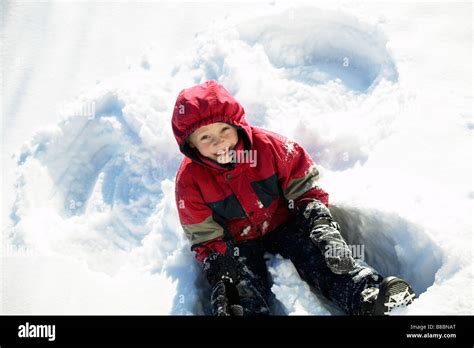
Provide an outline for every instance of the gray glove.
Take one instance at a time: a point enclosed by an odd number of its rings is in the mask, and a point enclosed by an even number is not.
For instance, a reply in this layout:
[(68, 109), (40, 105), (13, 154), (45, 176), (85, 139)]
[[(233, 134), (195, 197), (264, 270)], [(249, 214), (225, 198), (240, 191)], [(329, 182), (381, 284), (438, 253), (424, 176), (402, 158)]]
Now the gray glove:
[(327, 265), (334, 274), (345, 274), (355, 269), (356, 264), (351, 251), (341, 235), (339, 224), (333, 220), (329, 210), (321, 201), (315, 199), (304, 205), (299, 206), (298, 209), (300, 220), (306, 230), (310, 232), (310, 238), (315, 245), (319, 248), (324, 255)]

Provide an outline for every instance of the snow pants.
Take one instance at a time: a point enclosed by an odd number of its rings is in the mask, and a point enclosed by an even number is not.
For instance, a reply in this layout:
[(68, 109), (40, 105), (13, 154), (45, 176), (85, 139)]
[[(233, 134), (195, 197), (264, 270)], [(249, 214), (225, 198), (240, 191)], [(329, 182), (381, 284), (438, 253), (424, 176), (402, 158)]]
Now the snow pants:
[[(235, 245), (238, 250), (239, 259), (248, 269), (244, 276), (246, 282), (250, 282), (256, 290), (260, 292), (260, 296), (256, 296), (252, 300), (251, 308), (268, 308), (266, 312), (275, 313), (269, 304), (274, 303), (275, 297), (271, 290), (272, 281), (266, 266), (264, 255), (266, 251), (272, 254), (279, 254), (283, 257), (291, 260), (302, 279), (308, 283), (311, 289), (323, 295), (349, 315), (359, 315), (364, 314), (360, 295), (363, 290), (369, 287), (376, 286), (382, 281), (382, 276), (375, 270), (360, 259), (356, 259), (356, 268), (349, 273), (341, 275), (335, 274), (327, 267), (323, 253), (309, 238), (310, 231), (299, 231), (294, 219), (288, 222), (280, 226), (260, 239), (241, 242)], [(255, 303), (255, 301), (262, 302), (262, 298), (266, 303)], [(246, 310), (247, 314), (252, 312)]]

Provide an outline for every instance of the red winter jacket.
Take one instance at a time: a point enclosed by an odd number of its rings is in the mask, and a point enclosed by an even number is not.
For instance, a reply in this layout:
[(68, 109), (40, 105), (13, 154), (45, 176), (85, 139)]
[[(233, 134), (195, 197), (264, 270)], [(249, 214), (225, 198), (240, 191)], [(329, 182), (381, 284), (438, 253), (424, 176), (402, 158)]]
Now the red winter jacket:
[[(245, 113), (243, 108), (223, 86), (212, 80), (190, 88), (182, 90), (179, 94), (175, 105), (172, 120), (172, 128), (181, 151), (185, 155), (176, 177), (176, 202), (182, 227), (196, 254), (196, 258), (202, 262), (211, 250), (223, 253), (226, 249), (225, 239), (233, 239), (235, 243), (246, 240), (260, 238), (288, 220), (291, 213), (290, 208), (296, 207), (303, 198), (316, 198), (328, 206), (328, 194), (317, 186), (318, 172), (313, 161), (306, 151), (296, 143), (278, 134), (260, 128), (249, 126), (244, 117)], [(203, 156), (195, 148), (191, 148), (186, 140), (188, 136), (198, 128), (216, 122), (225, 122), (235, 127), (238, 131), (239, 141), (235, 150), (247, 150), (249, 155), (246, 162), (221, 164)]]

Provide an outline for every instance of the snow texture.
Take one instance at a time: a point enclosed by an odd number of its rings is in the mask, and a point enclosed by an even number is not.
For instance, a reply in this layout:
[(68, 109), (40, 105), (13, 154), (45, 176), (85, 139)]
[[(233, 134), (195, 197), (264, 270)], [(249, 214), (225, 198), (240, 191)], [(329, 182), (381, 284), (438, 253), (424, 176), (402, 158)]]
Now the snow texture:
[[(267, 1), (248, 11), (247, 4), (67, 3), (2, 3), (5, 74), (5, 101), (2, 127), (3, 205), (0, 314), (209, 314), (209, 289), (180, 226), (174, 199), (174, 177), (182, 158), (172, 133), (170, 122), (174, 100), (181, 89), (216, 78), (243, 104), (249, 123), (282, 134), (303, 146), (317, 163), (320, 174), (320, 186), (330, 193), (331, 209), (350, 245), (364, 245), (364, 260), (384, 274), (401, 276), (411, 283), (419, 296), (411, 306), (394, 314), (473, 314), (472, 235), (472, 128), (471, 3), (425, 3), (421, 5), (380, 3), (346, 4), (342, 11), (337, 3), (293, 4)], [(277, 255), (266, 255), (274, 283), (272, 290), (290, 315), (329, 315), (342, 313), (303, 282), (290, 262)], [(124, 26), (118, 38), (112, 27)]]

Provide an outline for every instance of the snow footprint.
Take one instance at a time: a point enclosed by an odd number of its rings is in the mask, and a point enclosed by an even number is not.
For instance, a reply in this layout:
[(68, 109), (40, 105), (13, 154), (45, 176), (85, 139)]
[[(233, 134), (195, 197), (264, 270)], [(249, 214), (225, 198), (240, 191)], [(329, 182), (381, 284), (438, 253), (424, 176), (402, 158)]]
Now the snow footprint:
[(375, 268), (384, 276), (394, 275), (404, 278), (411, 284), (418, 296), (434, 283), (436, 272), (442, 267), (443, 252), (427, 235), (422, 228), (402, 218), (398, 214), (387, 213), (371, 209), (361, 209), (339, 205), (331, 205), (331, 211), (334, 218), (341, 225), (341, 232), (348, 244), (355, 246), (363, 246), (363, 257), (364, 261)]

